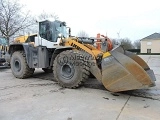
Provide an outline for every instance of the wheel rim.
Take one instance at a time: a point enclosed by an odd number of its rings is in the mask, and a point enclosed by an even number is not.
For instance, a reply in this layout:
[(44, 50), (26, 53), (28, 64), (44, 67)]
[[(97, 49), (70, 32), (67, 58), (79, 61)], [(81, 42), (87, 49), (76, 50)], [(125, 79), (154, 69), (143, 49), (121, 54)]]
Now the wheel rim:
[(15, 60), (14, 63), (14, 69), (17, 73), (18, 72), (21, 70), (21, 64), (19, 60)]
[(74, 75), (75, 71), (74, 67), (68, 64), (64, 64), (61, 68), (61, 75), (64, 79), (68, 80), (72, 78)]

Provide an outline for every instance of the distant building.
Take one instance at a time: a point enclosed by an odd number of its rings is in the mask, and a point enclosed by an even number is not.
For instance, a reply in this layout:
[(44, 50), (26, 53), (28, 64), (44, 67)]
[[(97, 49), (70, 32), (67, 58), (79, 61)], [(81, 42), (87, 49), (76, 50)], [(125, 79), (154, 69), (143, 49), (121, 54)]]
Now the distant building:
[(140, 40), (141, 44), (141, 53), (160, 53), (160, 33), (154, 33)]

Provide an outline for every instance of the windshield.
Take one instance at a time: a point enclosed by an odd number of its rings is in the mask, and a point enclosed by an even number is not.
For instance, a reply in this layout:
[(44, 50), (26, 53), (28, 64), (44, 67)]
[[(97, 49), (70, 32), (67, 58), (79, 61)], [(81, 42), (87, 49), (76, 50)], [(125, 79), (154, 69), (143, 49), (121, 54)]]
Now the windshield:
[(57, 42), (57, 40), (60, 36), (58, 35), (62, 34), (60, 35), (65, 38), (68, 37), (69, 33), (67, 32), (67, 28), (65, 24), (65, 22), (57, 21), (57, 20), (53, 22), (47, 21), (48, 20), (41, 22), (40, 21), (39, 27), (39, 31), (40, 37), (52, 42)]
[(7, 40), (4, 38), (0, 38), (0, 44), (5, 45), (7, 45)]
[(67, 27), (65, 26), (60, 26), (62, 27), (58, 27), (57, 30), (60, 34), (62, 34), (63, 37), (66, 38), (68, 37)]

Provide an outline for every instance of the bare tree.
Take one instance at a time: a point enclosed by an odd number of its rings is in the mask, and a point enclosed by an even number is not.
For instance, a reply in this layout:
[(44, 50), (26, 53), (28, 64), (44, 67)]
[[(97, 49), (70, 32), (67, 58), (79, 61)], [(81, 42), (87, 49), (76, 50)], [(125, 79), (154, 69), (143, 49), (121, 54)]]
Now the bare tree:
[(135, 40), (133, 44), (136, 49), (140, 49), (141, 46), (140, 41), (141, 40), (136, 40), (136, 42)]
[(49, 18), (55, 18), (53, 19), (58, 20), (59, 19), (58, 15), (57, 15), (54, 13), (49, 14), (44, 11), (37, 17), (41, 20)]
[(36, 20), (34, 21), (37, 21), (34, 25), (30, 26), (27, 30), (31, 32), (32, 33), (38, 33), (38, 28), (39, 30), (38, 25), (39, 20), (40, 21), (47, 20), (49, 18), (53, 19), (52, 18), (54, 19), (52, 20), (58, 20), (59, 19), (58, 15), (54, 14), (56, 13), (53, 13), (49, 14), (51, 13), (46, 13), (44, 10), (43, 12), (35, 17)]
[(132, 44), (131, 40), (130, 40), (127, 38), (123, 39), (120, 39), (120, 42), (124, 49), (133, 49), (134, 47)]
[(118, 39), (111, 39), (112, 43), (113, 44), (117, 45), (118, 43)]
[(25, 13), (22, 13), (22, 10), (24, 6), (18, 3), (18, 0), (0, 0), (0, 32), (1, 32), (3, 36), (7, 38), (9, 44), (9, 40), (11, 36), (12, 36), (19, 31), (25, 29), (30, 26), (33, 25), (34, 21), (30, 15), (29, 12)]
[(89, 37), (89, 36), (86, 32), (82, 30), (83, 31), (81, 31), (76, 35), (79, 37)]

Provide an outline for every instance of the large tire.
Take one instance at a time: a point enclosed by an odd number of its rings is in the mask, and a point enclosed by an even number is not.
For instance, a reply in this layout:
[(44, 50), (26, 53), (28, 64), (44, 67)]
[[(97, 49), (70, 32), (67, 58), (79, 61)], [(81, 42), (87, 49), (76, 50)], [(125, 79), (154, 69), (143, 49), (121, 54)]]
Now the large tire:
[(80, 86), (88, 77), (90, 73), (89, 71), (89, 67), (87, 63), (83, 57), (83, 52), (79, 51), (70, 50), (66, 50), (57, 55), (54, 61), (53, 68), (54, 77), (62, 87), (71, 88), (76, 88)]
[(21, 78), (19, 79), (27, 78), (33, 75), (35, 69), (31, 68), (30, 69), (27, 63), (24, 51), (17, 51), (13, 53), (11, 58), (11, 62), (9, 63), (11, 63), (11, 67), (12, 73), (16, 78)]

